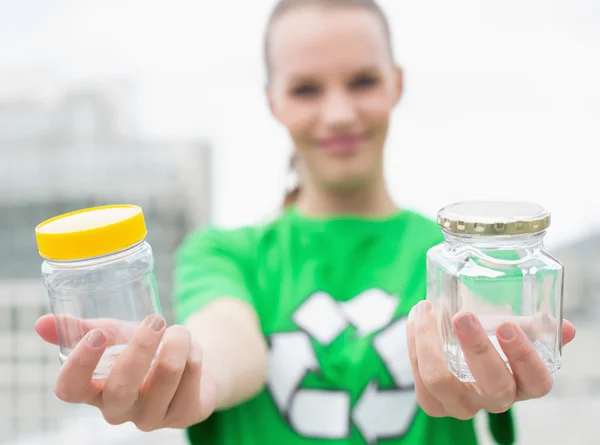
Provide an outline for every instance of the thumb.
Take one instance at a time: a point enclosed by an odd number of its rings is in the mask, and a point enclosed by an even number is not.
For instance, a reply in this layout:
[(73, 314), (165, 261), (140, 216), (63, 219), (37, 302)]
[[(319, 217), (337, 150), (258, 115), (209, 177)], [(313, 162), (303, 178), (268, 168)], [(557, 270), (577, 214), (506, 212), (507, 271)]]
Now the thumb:
[(45, 341), (52, 344), (58, 345), (58, 335), (55, 320), (53, 315), (49, 314), (43, 316), (36, 321), (34, 328), (38, 335)]

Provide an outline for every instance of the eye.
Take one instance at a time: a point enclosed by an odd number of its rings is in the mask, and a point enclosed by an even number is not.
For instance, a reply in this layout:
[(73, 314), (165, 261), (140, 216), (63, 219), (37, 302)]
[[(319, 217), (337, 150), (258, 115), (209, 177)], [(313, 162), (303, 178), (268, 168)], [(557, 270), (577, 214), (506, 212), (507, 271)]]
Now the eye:
[(351, 83), (351, 88), (356, 89), (366, 89), (372, 87), (378, 83), (378, 78), (374, 76), (370, 75), (360, 75), (353, 79)]
[(308, 84), (304, 84), (296, 87), (292, 89), (292, 95), (298, 97), (309, 97), (317, 95), (319, 92), (319, 87), (315, 85)]

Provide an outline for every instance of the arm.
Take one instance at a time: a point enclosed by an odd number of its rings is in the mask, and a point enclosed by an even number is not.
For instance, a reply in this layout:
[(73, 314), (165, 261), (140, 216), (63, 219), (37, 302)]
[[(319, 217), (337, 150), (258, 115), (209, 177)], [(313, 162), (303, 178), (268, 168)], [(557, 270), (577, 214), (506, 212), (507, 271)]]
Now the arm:
[(174, 275), (175, 287), (175, 310), (178, 321), (190, 330), (193, 340), (203, 349), (203, 363), (217, 384), (217, 410), (234, 406), (250, 398), (263, 388), (267, 374), (267, 344), (261, 330), (260, 315), (257, 310), (259, 296), (253, 283), (256, 272), (255, 258), (256, 248), (252, 232), (247, 229), (226, 231), (212, 228), (191, 233), (177, 251)]
[(268, 352), (266, 342), (261, 332), (257, 314), (251, 306), (238, 298), (221, 297), (212, 301), (189, 317), (185, 325), (191, 331), (192, 337), (203, 349), (203, 362), (217, 382), (217, 410), (224, 409), (240, 404), (258, 393), (264, 386), (267, 375)]

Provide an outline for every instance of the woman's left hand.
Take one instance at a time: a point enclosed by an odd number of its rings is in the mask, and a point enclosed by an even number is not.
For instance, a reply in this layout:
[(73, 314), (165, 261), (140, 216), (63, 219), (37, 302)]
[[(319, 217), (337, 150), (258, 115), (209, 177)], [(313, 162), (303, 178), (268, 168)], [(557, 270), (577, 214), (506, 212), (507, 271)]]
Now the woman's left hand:
[[(408, 345), (418, 403), (427, 414), (434, 417), (452, 417), (465, 420), (473, 418), (480, 410), (496, 413), (507, 411), (515, 402), (542, 397), (549, 393), (553, 384), (553, 378), (524, 332), (513, 323), (507, 322), (501, 325), (497, 331), (498, 340), (511, 366), (511, 372), (492, 344), (477, 318), (469, 313), (462, 313), (454, 317), (453, 326), (464, 353), (465, 358), (476, 381), (472, 383), (463, 383), (453, 376), (448, 369), (439, 334), (436, 316), (429, 301), (421, 301), (412, 310), (409, 316), (407, 328)], [(575, 335), (575, 328), (571, 323), (564, 320), (562, 335), (564, 345), (572, 341)]]

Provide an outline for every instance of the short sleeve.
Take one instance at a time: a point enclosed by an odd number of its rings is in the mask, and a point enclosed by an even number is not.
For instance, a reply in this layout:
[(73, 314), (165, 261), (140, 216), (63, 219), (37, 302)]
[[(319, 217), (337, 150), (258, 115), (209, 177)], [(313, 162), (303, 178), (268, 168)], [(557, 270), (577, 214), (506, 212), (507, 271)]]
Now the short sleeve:
[(190, 234), (178, 248), (175, 255), (174, 282), (174, 310), (177, 323), (183, 323), (195, 312), (209, 302), (220, 297), (231, 297), (240, 298), (253, 306), (252, 298), (248, 288), (247, 277), (248, 277), (246, 252), (247, 254), (248, 235), (240, 230), (224, 230), (211, 227)]

